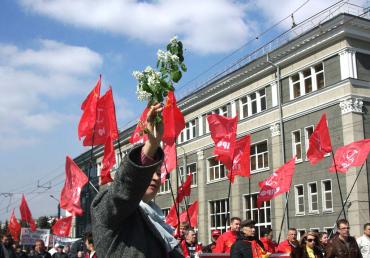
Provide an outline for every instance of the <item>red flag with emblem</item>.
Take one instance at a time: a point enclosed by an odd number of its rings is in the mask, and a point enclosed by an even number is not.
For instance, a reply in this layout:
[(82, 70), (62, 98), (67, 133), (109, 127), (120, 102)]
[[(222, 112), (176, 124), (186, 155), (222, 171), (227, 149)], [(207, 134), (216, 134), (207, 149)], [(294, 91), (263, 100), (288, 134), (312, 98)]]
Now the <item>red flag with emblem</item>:
[(232, 162), (226, 162), (228, 161), (232, 161), (234, 152), (236, 136), (237, 124), (237, 116), (230, 118), (223, 116), (215, 114), (207, 115), (207, 119), (209, 126), (211, 136), (215, 144), (214, 154), (218, 155), (218, 159), (222, 161), (227, 161), (223, 164), (230, 170), (232, 167)]
[(307, 152), (307, 157), (312, 165), (317, 163), (324, 158), (324, 154), (332, 152), (332, 148), (330, 136), (327, 123), (326, 114), (324, 113), (321, 117), (321, 118), (314, 131), (310, 137), (309, 142), (309, 148)]
[(183, 211), (180, 215), (180, 222), (182, 222), (189, 221), (189, 217), (190, 219), (190, 224), (192, 228), (193, 228), (197, 226), (198, 208), (198, 201), (194, 201), (190, 206), (189, 204), (188, 211)]
[(116, 160), (115, 153), (111, 137), (109, 136), (108, 135), (104, 148), (104, 156), (102, 164), (101, 175), (101, 185), (103, 185), (113, 181), (111, 177), (110, 171), (112, 167), (116, 164)]
[(21, 232), (21, 226), (16, 218), (14, 212), (14, 208), (13, 210), (9, 221), (8, 228), (12, 237), (15, 241), (19, 241), (19, 237)]
[(66, 210), (75, 216), (79, 216), (83, 214), (83, 210), (80, 206), (80, 194), (84, 185), (88, 182), (88, 178), (84, 173), (74, 162), (68, 155), (66, 158), (65, 172), (66, 170), (66, 177), (63, 189), (62, 190), (60, 198), (60, 207)]
[(191, 190), (192, 174), (190, 174), (187, 178), (186, 180), (181, 187), (179, 187), (178, 192), (177, 199), (176, 197), (176, 202), (179, 203), (183, 200), (185, 196), (190, 196)]
[(78, 127), (78, 136), (81, 141), (82, 136), (86, 136), (91, 133), (94, 127), (96, 119), (96, 109), (98, 100), (100, 95), (101, 81), (101, 76), (100, 76), (96, 84), (96, 85), (84, 101), (81, 106), (83, 113), (80, 119)]
[(21, 220), (29, 224), (32, 232), (36, 231), (36, 224), (33, 218), (32, 219), (32, 215), (25, 198), (23, 194), (22, 197), (20, 208)]
[(234, 155), (232, 166), (232, 168), (228, 174), (229, 181), (230, 179), (233, 184), (236, 175), (247, 177), (251, 176), (250, 175), (250, 135), (246, 135), (245, 137), (238, 140), (237, 141), (235, 146)]
[(52, 231), (54, 235), (55, 235), (63, 237), (67, 237), (70, 235), (70, 231), (72, 223), (72, 220), (73, 216), (69, 216), (58, 220), (52, 227)]
[(330, 172), (334, 172), (337, 171), (342, 173), (346, 173), (350, 167), (355, 166), (361, 166), (365, 162), (370, 151), (370, 139), (363, 139), (338, 148), (334, 156), (334, 160), (332, 165), (329, 169)]
[(115, 107), (113, 97), (112, 88), (110, 87), (108, 91), (98, 100), (96, 110), (96, 121), (94, 129), (90, 131), (86, 136), (83, 142), (83, 146), (88, 146), (101, 144), (105, 144), (108, 136), (110, 136), (112, 141), (116, 140), (118, 137), (118, 131), (115, 112)]
[(170, 91), (168, 94), (165, 106), (164, 107), (162, 113), (164, 130), (163, 134), (162, 141), (170, 145), (171, 145), (176, 142), (175, 141), (178, 136), (185, 127), (185, 121), (183, 115), (178, 107), (177, 108), (176, 99), (173, 91)]
[(144, 129), (146, 128), (147, 114), (149, 111), (148, 107), (147, 109), (146, 107), (140, 117), (139, 121), (134, 131), (129, 140), (129, 141), (131, 144), (140, 143), (144, 143), (148, 138), (147, 134), (144, 133)]
[(281, 194), (289, 191), (291, 184), (292, 178), (294, 174), (295, 164), (295, 157), (294, 157), (277, 170), (269, 177), (263, 181), (259, 183), (260, 191), (257, 198), (257, 207), (260, 208), (263, 202), (268, 201)]

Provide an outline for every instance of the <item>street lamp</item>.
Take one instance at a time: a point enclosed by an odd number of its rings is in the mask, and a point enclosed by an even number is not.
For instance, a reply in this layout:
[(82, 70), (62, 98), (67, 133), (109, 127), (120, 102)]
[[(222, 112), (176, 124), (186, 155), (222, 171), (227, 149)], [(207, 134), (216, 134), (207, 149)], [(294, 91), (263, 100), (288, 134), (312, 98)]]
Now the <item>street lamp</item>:
[(60, 203), (58, 199), (52, 195), (49, 195), (51, 198), (58, 202), (58, 207), (57, 205), (58, 211), (58, 220), (61, 216), (60, 217), (61, 213), (60, 215), (61, 212), (60, 207)]

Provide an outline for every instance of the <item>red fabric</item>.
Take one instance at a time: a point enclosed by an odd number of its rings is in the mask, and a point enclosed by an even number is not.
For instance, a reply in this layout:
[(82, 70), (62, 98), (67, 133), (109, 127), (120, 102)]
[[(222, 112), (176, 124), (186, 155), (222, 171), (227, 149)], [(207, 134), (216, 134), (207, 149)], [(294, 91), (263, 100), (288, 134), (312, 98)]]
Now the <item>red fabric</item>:
[(184, 117), (179, 108), (177, 107), (176, 100), (175, 96), (173, 91), (170, 91), (168, 94), (165, 106), (164, 107), (162, 113), (164, 130), (163, 134), (162, 141), (167, 144), (170, 145), (174, 144), (176, 139), (181, 132), (185, 127), (185, 122)]
[(236, 232), (232, 231), (228, 231), (224, 233), (217, 239), (216, 244), (216, 246), (213, 251), (213, 253), (230, 253), (231, 248), (232, 244), (236, 241), (237, 236)]
[(190, 196), (191, 190), (192, 174), (190, 174), (187, 178), (183, 185), (179, 187), (178, 192), (177, 199), (176, 197), (176, 202), (179, 203), (183, 200), (185, 196)]
[[(190, 218), (190, 224), (192, 228), (196, 227), (197, 226), (198, 208), (198, 201), (194, 201), (191, 205), (188, 206), (188, 211), (183, 211), (180, 215), (180, 222), (182, 222), (189, 221)], [(189, 216), (189, 218), (188, 219), (188, 214)]]
[(116, 160), (115, 153), (111, 137), (109, 136), (108, 135), (104, 148), (104, 156), (102, 164), (101, 175), (101, 183), (99, 184), (103, 185), (113, 181), (111, 177), (110, 171), (112, 167), (116, 164)]
[(350, 167), (355, 166), (361, 166), (365, 162), (370, 151), (370, 139), (362, 139), (364, 140), (357, 141), (341, 147), (336, 150), (334, 157), (335, 163), (333, 162), (332, 166), (329, 169), (330, 172), (334, 172), (337, 171), (342, 173), (346, 173)]
[(232, 166), (232, 163), (234, 152), (236, 138), (237, 122), (237, 116), (230, 118), (223, 116), (215, 114), (207, 115), (207, 119), (209, 126), (211, 136), (215, 144), (214, 154), (219, 156), (217, 159), (221, 161), (225, 165), (227, 169), (231, 170)]
[(309, 144), (309, 148), (307, 152), (307, 157), (312, 165), (317, 163), (324, 158), (324, 154), (332, 152), (332, 148), (330, 136), (327, 124), (326, 114), (324, 113), (321, 118), (311, 136), (310, 135)]
[(288, 240), (286, 240), (282, 242), (278, 245), (276, 252), (279, 253), (286, 253), (290, 254), (293, 250), (293, 246), (290, 244)]
[(69, 236), (72, 223), (72, 220), (73, 216), (69, 216), (58, 220), (52, 227), (52, 231), (54, 235), (60, 236), (63, 237), (67, 237)]
[(236, 175), (247, 177), (251, 176), (250, 175), (250, 135), (246, 135), (245, 137), (238, 140), (237, 140), (234, 151), (232, 166), (232, 168), (228, 174), (229, 181), (230, 179), (233, 184)]
[(176, 205), (174, 203), (173, 205), (170, 209), (168, 215), (166, 217), (166, 223), (174, 227), (176, 227), (178, 223), (177, 213), (176, 209)]
[(246, 240), (251, 244), (252, 253), (252, 257), (255, 258), (263, 258), (265, 254), (265, 252), (262, 248), (257, 242), (256, 240), (250, 241)]
[(169, 145), (163, 142), (164, 160), (164, 161), (161, 166), (161, 183), (164, 183), (166, 179), (166, 175), (173, 171), (175, 169), (176, 169), (177, 164), (176, 149), (176, 143), (174, 143), (171, 145)]
[[(180, 245), (181, 248), (183, 252), (184, 256), (184, 258), (191, 258), (190, 254), (189, 256), (189, 251), (187, 247), (186, 240), (182, 240), (179, 245)], [(201, 252), (202, 248), (202, 245), (197, 243), (193, 245), (195, 245), (195, 253), (197, 253)]]
[(277, 249), (277, 244), (268, 238), (266, 237), (261, 237), (260, 240), (263, 244), (266, 252), (271, 253), (275, 253), (276, 247)]
[(19, 237), (21, 232), (21, 226), (16, 218), (14, 212), (14, 208), (10, 218), (8, 226), (8, 228), (12, 237), (15, 241), (19, 241)]
[(146, 128), (147, 114), (149, 110), (148, 108), (145, 108), (142, 114), (141, 115), (138, 123), (133, 134), (131, 136), (129, 140), (129, 141), (131, 144), (140, 143), (144, 143), (148, 138), (147, 134), (144, 133), (144, 129)]
[(112, 142), (118, 138), (118, 132), (115, 111), (115, 107), (113, 97), (112, 88), (110, 87), (108, 91), (98, 100), (96, 107), (96, 120), (94, 128), (87, 133), (85, 138), (83, 142), (83, 146), (89, 146), (94, 145), (105, 144), (107, 137), (111, 135)]
[(78, 127), (78, 134), (80, 140), (83, 136), (84, 136), (88, 135), (93, 129), (95, 124), (96, 116), (96, 108), (98, 100), (100, 95), (101, 81), (101, 76), (100, 76), (98, 81), (97, 81), (96, 85), (84, 101), (81, 106), (83, 113), (80, 119)]
[(263, 181), (259, 183), (259, 187), (261, 188), (260, 192), (257, 198), (257, 207), (260, 208), (263, 202), (268, 201), (281, 194), (289, 191), (295, 167), (295, 156), (291, 160), (286, 163), (275, 172), (269, 177)]
[(65, 172), (66, 170), (66, 179), (61, 193), (60, 200), (60, 207), (66, 210), (75, 216), (79, 216), (83, 214), (83, 210), (80, 206), (80, 194), (83, 187), (88, 181), (87, 177), (74, 162), (68, 155), (66, 158)]
[(36, 231), (36, 224), (32, 217), (32, 215), (25, 198), (23, 194), (22, 197), (22, 199), (20, 207), (21, 219), (23, 221), (29, 224), (32, 232)]

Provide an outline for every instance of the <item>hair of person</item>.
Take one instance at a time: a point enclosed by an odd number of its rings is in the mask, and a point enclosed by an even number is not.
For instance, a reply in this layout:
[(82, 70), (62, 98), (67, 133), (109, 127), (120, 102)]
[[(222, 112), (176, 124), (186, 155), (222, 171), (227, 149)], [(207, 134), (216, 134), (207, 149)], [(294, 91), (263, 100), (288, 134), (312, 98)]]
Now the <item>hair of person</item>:
[(339, 219), (336, 223), (337, 228), (339, 229), (341, 224), (349, 225), (349, 224), (348, 220), (344, 219)]
[(190, 228), (186, 230), (184, 234), (186, 236), (191, 232), (195, 233), (195, 230), (191, 228)]
[(365, 230), (367, 226), (370, 226), (370, 223), (366, 223), (366, 225), (365, 223), (363, 229)]
[(184, 221), (180, 223), (180, 227), (182, 227), (186, 229), (190, 229), (190, 225), (188, 221)]
[(292, 227), (293, 228), (289, 228), (288, 231), (289, 233), (289, 231), (293, 231), (297, 232), (297, 229)]
[(241, 220), (239, 217), (232, 217), (230, 220), (231, 224), (232, 223), (236, 220), (242, 221)]
[(270, 234), (271, 231), (272, 233), (272, 229), (268, 228), (262, 228), (261, 231), (261, 236), (266, 236)]
[(318, 234), (320, 241), (322, 238), (325, 234), (328, 235), (329, 235), (328, 232), (322, 231), (324, 232), (319, 232)]
[(87, 240), (88, 244), (94, 244), (93, 239), (93, 237), (92, 232), (86, 232), (84, 235), (84, 239), (86, 243)]
[(318, 244), (318, 238), (319, 240), (318, 233), (313, 231), (307, 231), (309, 232), (305, 233), (303, 237), (302, 237), (300, 242), (301, 246), (305, 245), (307, 241), (307, 237), (309, 236), (313, 236), (315, 240), (316, 244)]
[(45, 246), (44, 241), (42, 239), (38, 239), (35, 241), (35, 245), (37, 242), (42, 243), (43, 246)]
[(256, 222), (252, 220), (247, 219), (249, 220), (244, 220), (240, 223), (240, 227), (242, 228), (247, 227), (253, 228), (255, 226)]

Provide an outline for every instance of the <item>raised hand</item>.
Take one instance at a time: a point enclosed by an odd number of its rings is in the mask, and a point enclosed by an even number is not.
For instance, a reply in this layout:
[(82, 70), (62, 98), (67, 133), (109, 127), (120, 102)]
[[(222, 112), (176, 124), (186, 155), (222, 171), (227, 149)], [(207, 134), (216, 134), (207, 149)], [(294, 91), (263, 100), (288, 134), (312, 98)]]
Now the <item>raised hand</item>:
[(157, 124), (155, 123), (155, 119), (157, 115), (161, 115), (161, 113), (163, 109), (162, 104), (158, 103), (159, 104), (152, 105), (147, 115), (146, 127), (145, 131), (148, 135), (148, 139), (145, 143), (143, 147), (143, 150), (144, 154), (150, 157), (154, 157), (158, 147), (160, 146), (160, 143), (162, 139), (163, 133), (163, 124), (161, 120), (161, 122)]

